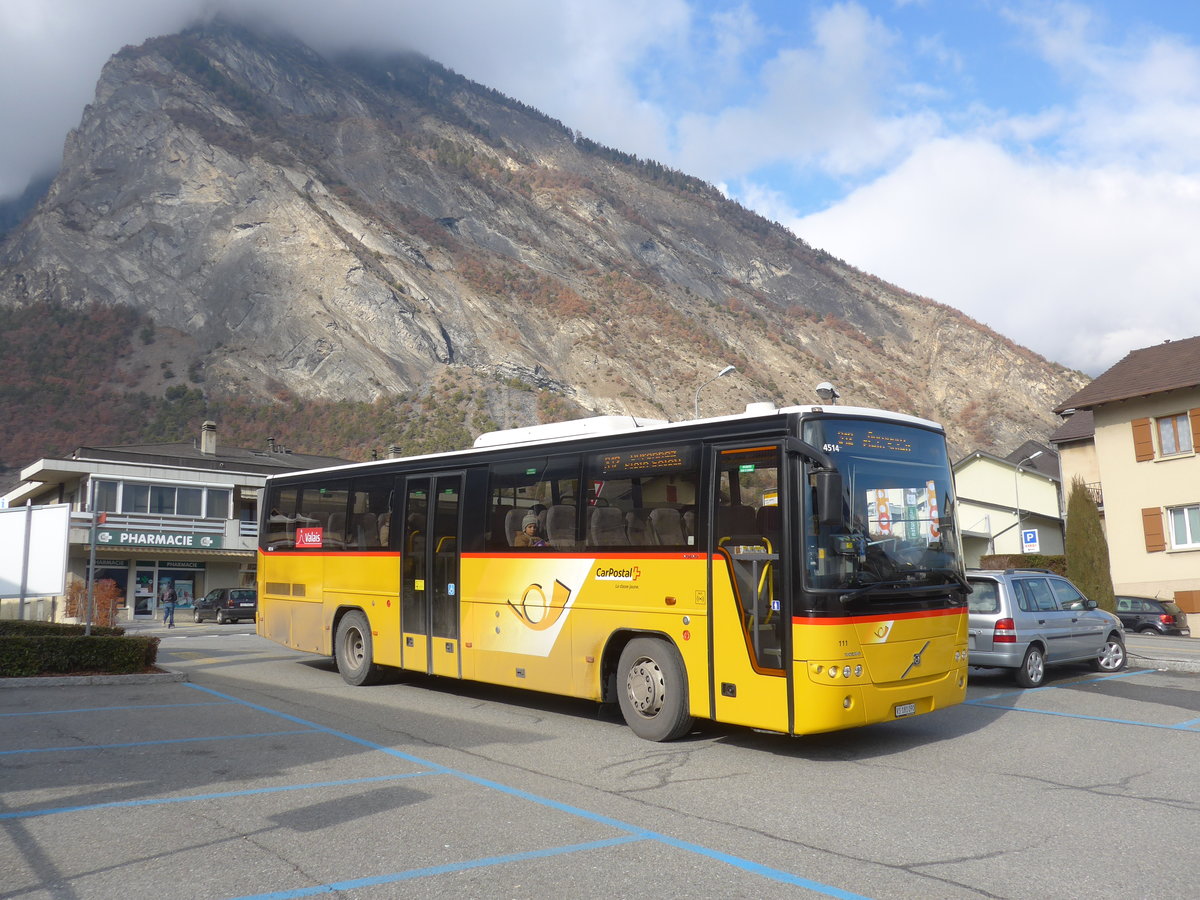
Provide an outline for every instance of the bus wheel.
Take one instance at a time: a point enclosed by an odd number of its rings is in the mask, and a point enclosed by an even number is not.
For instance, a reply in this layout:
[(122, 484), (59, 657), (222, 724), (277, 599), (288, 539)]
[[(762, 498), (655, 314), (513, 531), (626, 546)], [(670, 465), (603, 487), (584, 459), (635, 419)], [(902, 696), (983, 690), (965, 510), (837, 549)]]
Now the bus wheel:
[(334, 653), (338, 669), (345, 682), (357, 686), (376, 684), (382, 679), (382, 667), (372, 664), (372, 639), (368, 620), (361, 611), (354, 610), (345, 614), (338, 624), (334, 646)]
[(693, 720), (689, 713), (686, 675), (682, 661), (674, 647), (664, 641), (651, 638), (635, 638), (628, 643), (621, 653), (618, 669), (618, 692), (621, 711), (627, 724), (641, 738), (653, 741), (669, 741), (685, 735), (691, 728)]

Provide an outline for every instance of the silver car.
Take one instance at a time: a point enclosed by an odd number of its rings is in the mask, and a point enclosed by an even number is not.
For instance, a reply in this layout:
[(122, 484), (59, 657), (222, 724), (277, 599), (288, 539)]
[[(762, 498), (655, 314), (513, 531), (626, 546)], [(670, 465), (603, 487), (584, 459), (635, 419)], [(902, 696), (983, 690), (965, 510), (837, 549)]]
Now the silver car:
[(1047, 570), (1012, 569), (1004, 570), (970, 570), (967, 575), (973, 591), (969, 598), (969, 661), (971, 666), (1012, 668), (1018, 685), (1035, 688), (1044, 682), (1046, 665), (1089, 661), (1100, 672), (1118, 672), (1126, 666), (1125, 631), (1117, 616), (1097, 608), (1096, 602), (1085, 597), (1070, 581)]

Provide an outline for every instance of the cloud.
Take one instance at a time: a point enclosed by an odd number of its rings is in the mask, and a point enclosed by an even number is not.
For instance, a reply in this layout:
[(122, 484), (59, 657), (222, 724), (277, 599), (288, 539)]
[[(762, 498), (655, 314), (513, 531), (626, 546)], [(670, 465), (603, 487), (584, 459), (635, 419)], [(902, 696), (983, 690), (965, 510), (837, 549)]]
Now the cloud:
[(78, 124), (85, 104), (92, 99), (97, 78), (105, 61), (125, 44), (142, 42), (148, 35), (175, 31), (184, 26), (191, 14), (184, 9), (194, 4), (165, 3), (154, 0), (126, 0), (105, 4), (81, 0), (6, 0), (0, 7), (0, 110), (5, 138), (0, 143), (0, 198), (18, 195), (32, 176), (54, 170), (58, 166), (66, 133)]
[(1200, 282), (1200, 254), (1193, 252), (1194, 235), (1200, 232), (1200, 179), (1179, 175), (1149, 174), (1123, 167), (1078, 169), (1014, 156), (993, 142), (944, 138), (921, 146), (901, 165), (827, 211), (790, 221), (791, 227), (807, 241), (911, 291), (958, 308), (1000, 332), (1050, 358), (1094, 375), (1113, 364), (1130, 349), (1200, 333), (1200, 305), (1191, 300), (1191, 286)]
[(563, 0), (443, 0), (437, 3), (403, 3), (392, 0), (113, 0), (5, 0), (0, 6), (0, 114), (5, 125), (5, 140), (0, 143), (0, 199), (20, 192), (31, 175), (57, 167), (66, 133), (77, 124), (105, 61), (122, 46), (176, 31), (201, 18), (223, 13), (243, 20), (254, 18), (282, 27), (321, 51), (333, 52), (353, 48), (384, 51), (416, 49), (464, 75), (530, 104), (599, 141), (647, 156), (666, 159), (668, 124), (660, 105), (648, 101), (633, 77), (659, 59), (676, 60), (685, 52), (693, 13), (686, 0)]
[(794, 168), (813, 166), (835, 175), (855, 175), (883, 165), (921, 137), (926, 137), (940, 126), (936, 116), (924, 111), (894, 114), (886, 111), (887, 102), (903, 66), (895, 51), (896, 35), (858, 3), (842, 3), (818, 10), (812, 17), (809, 45), (785, 45), (759, 66), (757, 92), (749, 101), (710, 114), (685, 112), (678, 117), (675, 159), (681, 168), (711, 180), (736, 178), (780, 161)]

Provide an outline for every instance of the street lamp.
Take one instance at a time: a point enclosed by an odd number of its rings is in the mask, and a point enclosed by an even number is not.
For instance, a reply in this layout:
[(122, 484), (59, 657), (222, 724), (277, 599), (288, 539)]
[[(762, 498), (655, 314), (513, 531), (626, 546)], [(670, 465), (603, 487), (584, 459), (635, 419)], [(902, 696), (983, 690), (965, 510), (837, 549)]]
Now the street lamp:
[(694, 405), (695, 418), (700, 418), (699, 405), (699, 399), (700, 391), (706, 386), (714, 381), (735, 371), (736, 367), (732, 365), (727, 365), (719, 372), (714, 377), (703, 383), (696, 389)]
[(1024, 540), (1021, 525), (1022, 519), (1021, 508), (1019, 498), (1019, 477), (1022, 465), (1042, 455), (1044, 451), (1039, 450), (1017, 463), (1014, 473), (1014, 489), (1016, 505), (1016, 515), (1018, 536), (1021, 548), (1021, 552), (1024, 552)]

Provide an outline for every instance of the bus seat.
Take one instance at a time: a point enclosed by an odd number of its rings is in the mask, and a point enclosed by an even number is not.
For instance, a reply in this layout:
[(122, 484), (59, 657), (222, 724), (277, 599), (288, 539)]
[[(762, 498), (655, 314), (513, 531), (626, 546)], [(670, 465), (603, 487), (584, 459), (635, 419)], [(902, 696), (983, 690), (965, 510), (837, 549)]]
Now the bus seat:
[(625, 546), (627, 542), (625, 527), (625, 516), (620, 508), (608, 506), (590, 508), (589, 529), (589, 544), (593, 546)]
[(525, 509), (517, 507), (518, 508), (511, 508), (506, 512), (504, 520), (504, 535), (507, 539), (507, 543), (510, 547), (515, 545), (515, 536), (522, 531), (521, 521), (529, 511)]
[(498, 547), (511, 546), (511, 538), (507, 533), (506, 526), (508, 513), (514, 508), (507, 505), (498, 505), (493, 508), (491, 516), (489, 531), (487, 537), (488, 546), (493, 548)]
[(379, 537), (377, 517), (374, 513), (367, 512), (358, 517), (359, 549), (373, 549), (379, 547)]
[(685, 546), (687, 542), (683, 531), (682, 518), (679, 510), (671, 507), (664, 507), (651, 510), (648, 519), (650, 535), (654, 544), (662, 546)]
[(694, 507), (688, 507), (683, 511), (681, 515), (685, 536), (695, 538), (696, 534), (696, 512)]
[(325, 541), (341, 545), (345, 538), (345, 513), (339, 512), (335, 512), (330, 514), (325, 533)]
[(576, 548), (576, 507), (571, 505), (555, 504), (548, 509), (546, 519), (547, 539), (552, 546), (561, 550), (572, 550)]
[(628, 543), (632, 546), (643, 546), (649, 544), (651, 540), (647, 532), (647, 511), (642, 509), (636, 509), (626, 513), (625, 522)]

